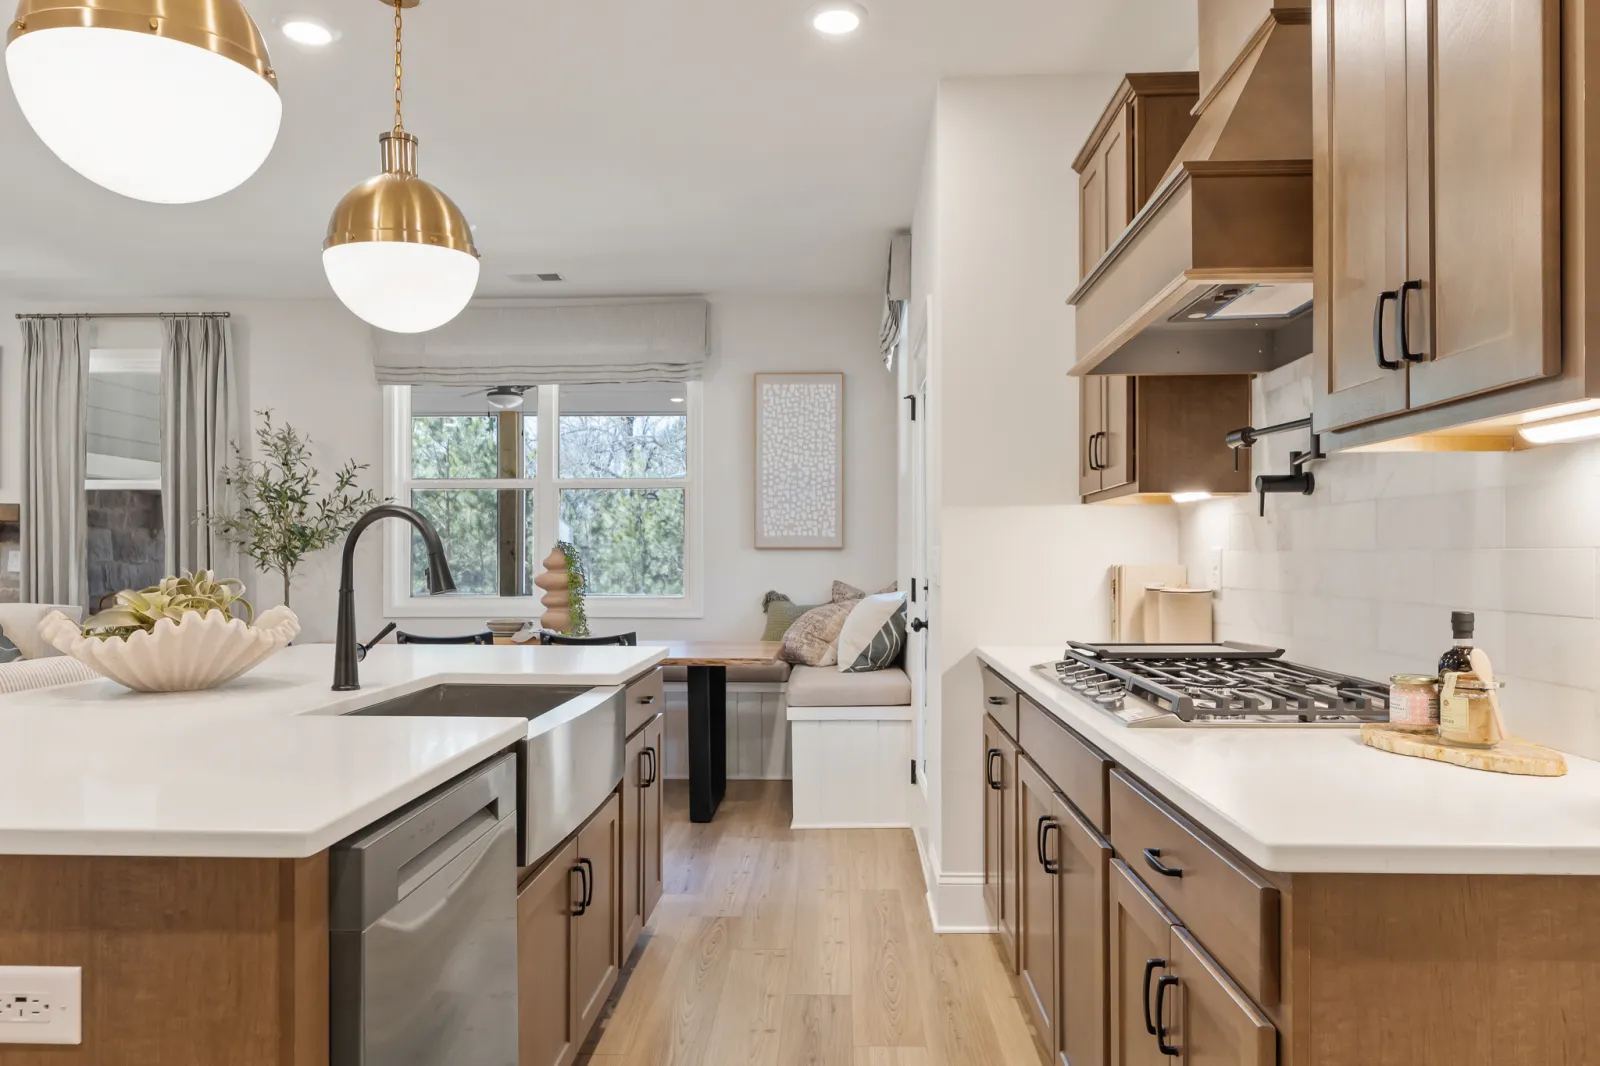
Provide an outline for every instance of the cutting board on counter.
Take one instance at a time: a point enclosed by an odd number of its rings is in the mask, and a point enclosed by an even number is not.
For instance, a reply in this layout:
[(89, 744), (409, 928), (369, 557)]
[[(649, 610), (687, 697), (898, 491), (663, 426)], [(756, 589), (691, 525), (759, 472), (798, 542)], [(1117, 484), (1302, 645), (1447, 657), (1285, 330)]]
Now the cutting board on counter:
[(1382, 751), (1491, 772), (1531, 776), (1558, 777), (1567, 774), (1567, 766), (1561, 753), (1543, 746), (1514, 738), (1506, 739), (1489, 748), (1472, 748), (1445, 743), (1432, 733), (1414, 731), (1386, 724), (1366, 724), (1361, 727), (1363, 743)]

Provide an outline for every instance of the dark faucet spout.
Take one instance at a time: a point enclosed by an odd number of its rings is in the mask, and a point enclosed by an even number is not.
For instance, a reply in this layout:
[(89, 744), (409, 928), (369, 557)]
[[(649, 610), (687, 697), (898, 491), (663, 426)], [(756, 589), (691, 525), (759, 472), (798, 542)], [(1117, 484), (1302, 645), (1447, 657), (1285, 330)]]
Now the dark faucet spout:
[(453, 593), (456, 589), (441, 539), (437, 531), (425, 516), (412, 508), (386, 502), (373, 508), (360, 517), (348, 532), (343, 550), (338, 604), (333, 691), (353, 691), (360, 688), (354, 606), (353, 575), (355, 548), (364, 529), (385, 518), (398, 518), (409, 522), (422, 536), (427, 554), (427, 582), (430, 595)]

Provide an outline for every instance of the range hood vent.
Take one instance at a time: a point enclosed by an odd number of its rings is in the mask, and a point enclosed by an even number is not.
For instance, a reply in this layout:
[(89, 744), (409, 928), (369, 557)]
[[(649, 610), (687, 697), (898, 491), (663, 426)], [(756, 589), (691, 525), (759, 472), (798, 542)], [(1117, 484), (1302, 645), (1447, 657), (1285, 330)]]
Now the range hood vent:
[(1069, 298), (1076, 311), (1078, 361), (1072, 374), (1257, 372), (1272, 369), (1311, 351), (1312, 214), (1310, 13), (1303, 0), (1292, 6), (1250, 5), (1234, 0), (1200, 0), (1201, 67), (1195, 125), (1155, 192)]

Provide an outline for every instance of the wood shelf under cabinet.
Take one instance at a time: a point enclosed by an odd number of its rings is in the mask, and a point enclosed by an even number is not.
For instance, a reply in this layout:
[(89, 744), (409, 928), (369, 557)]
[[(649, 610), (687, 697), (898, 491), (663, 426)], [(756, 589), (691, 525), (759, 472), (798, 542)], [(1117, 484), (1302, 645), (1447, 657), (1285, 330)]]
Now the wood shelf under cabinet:
[(1215, 495), (1248, 493), (1252, 484), (1249, 452), (1237, 457), (1224, 443), (1228, 432), (1251, 424), (1251, 375), (1230, 375), (1162, 375), (1156, 376), (1090, 375), (1080, 379), (1079, 490), (1085, 504), (1114, 500), (1164, 502), (1174, 493), (1203, 491)]

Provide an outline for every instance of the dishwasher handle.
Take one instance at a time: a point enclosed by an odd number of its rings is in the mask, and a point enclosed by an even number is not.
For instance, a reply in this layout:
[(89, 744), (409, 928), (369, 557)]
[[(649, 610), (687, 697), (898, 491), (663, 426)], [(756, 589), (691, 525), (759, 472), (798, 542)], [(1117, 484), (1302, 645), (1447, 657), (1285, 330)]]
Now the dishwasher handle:
[(452, 861), (497, 824), (516, 815), (516, 760), (509, 753), (439, 788), (364, 831), (330, 848), (330, 931), (361, 931), (368, 927), (427, 877)]

